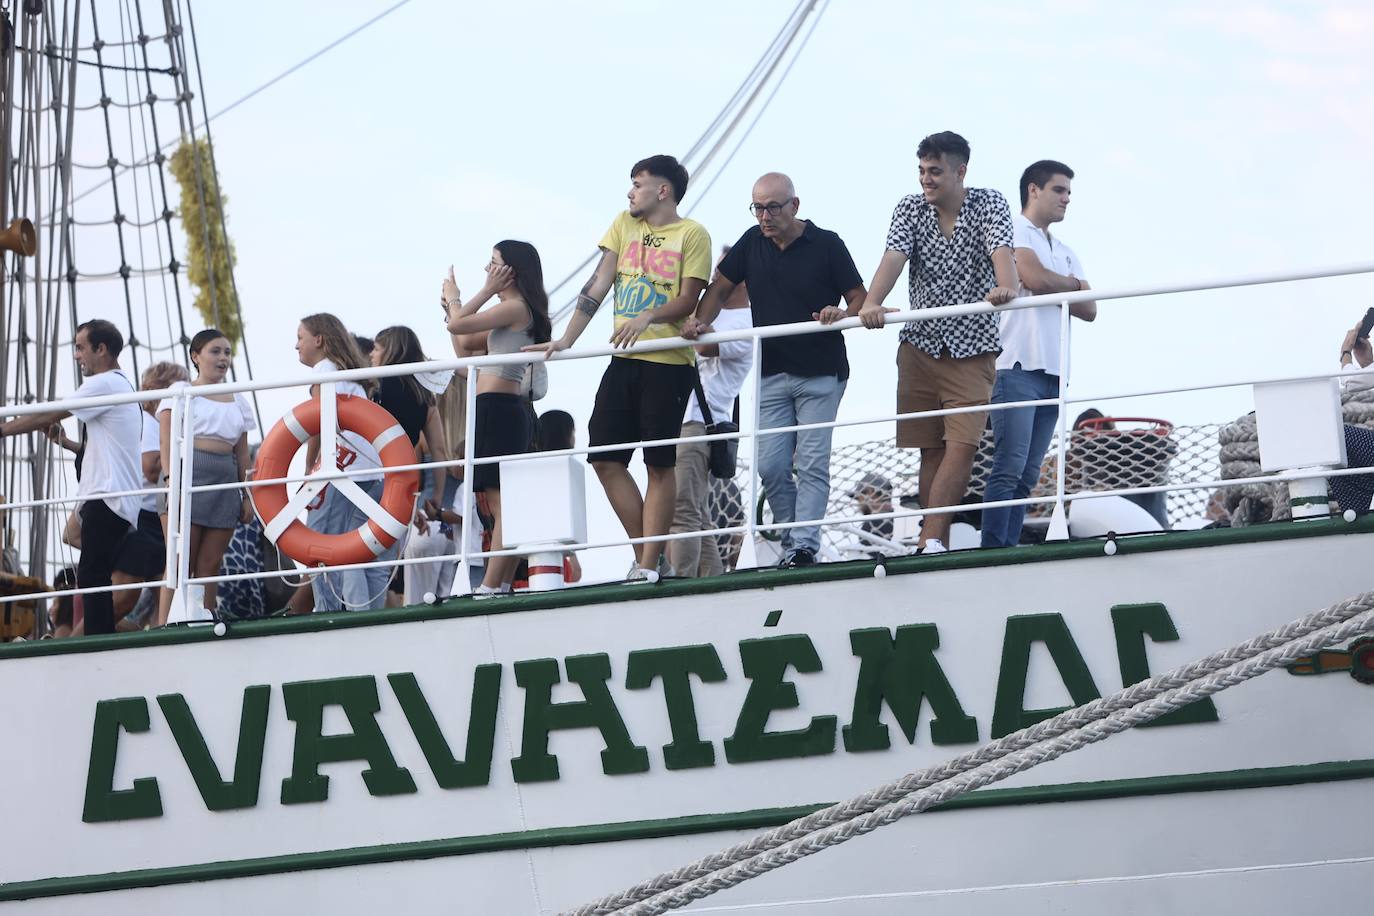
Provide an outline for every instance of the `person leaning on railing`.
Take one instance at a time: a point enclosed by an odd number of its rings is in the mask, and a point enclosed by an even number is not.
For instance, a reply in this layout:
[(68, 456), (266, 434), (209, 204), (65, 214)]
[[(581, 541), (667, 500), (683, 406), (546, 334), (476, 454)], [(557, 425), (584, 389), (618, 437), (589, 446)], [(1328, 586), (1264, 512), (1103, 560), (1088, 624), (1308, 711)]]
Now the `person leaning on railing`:
[[(82, 548), (76, 571), (79, 588), (109, 588), (115, 555), (123, 536), (137, 520), (139, 496), (103, 497), (99, 494), (140, 489), (143, 485), (138, 460), (141, 420), (136, 402), (109, 405), (95, 405), (31, 414), (0, 424), (0, 437), (40, 431), (73, 415), (86, 426), (86, 448), (77, 490), (80, 506)], [(117, 364), (124, 340), (115, 325), (99, 318), (78, 325), (72, 351), (85, 380), (72, 397), (81, 398), (133, 393), (134, 386)], [(105, 590), (84, 596), (85, 632), (89, 635), (115, 632), (112, 594)]]
[[(755, 327), (814, 320), (824, 324), (859, 315), (867, 294), (861, 277), (841, 236), (798, 217), (800, 202), (790, 177), (780, 173), (767, 173), (753, 185), (750, 211), (758, 221), (731, 248), (683, 336), (692, 337), (715, 320), (721, 303), (739, 282), (747, 284)], [(851, 372), (842, 332), (838, 331), (764, 339), (761, 346), (759, 430), (834, 421)], [(761, 435), (757, 443), (758, 471), (775, 523), (805, 521), (824, 517), (829, 495), (832, 428)], [(781, 568), (815, 564), (821, 541), (818, 525), (781, 529)], [(881, 327), (880, 319), (869, 327)]]
[[(894, 209), (883, 254), (862, 313), (866, 321), (882, 318), (884, 301), (907, 264), (910, 308), (926, 309), (985, 300), (995, 306), (1011, 301), (1019, 284), (1012, 248), (1013, 236), (1010, 207), (997, 190), (965, 187), (964, 180), (970, 153), (968, 142), (955, 132), (943, 132), (924, 137), (917, 149), (922, 194), (903, 196)], [(897, 411), (901, 413), (986, 405), (992, 393), (999, 342), (997, 314), (983, 313), (907, 323), (901, 330), (897, 356)], [(955, 506), (963, 499), (987, 419), (985, 411), (897, 421), (897, 447), (920, 449), (919, 500), (924, 508)], [(943, 512), (923, 518), (917, 552), (944, 552), (954, 515)]]
[[(1374, 498), (1374, 475), (1345, 475), (1329, 478), (1329, 491), (1343, 512), (1348, 509), (1362, 515), (1369, 512)], [(1358, 324), (1346, 333), (1341, 349), (1340, 364), (1343, 373), (1365, 369), (1374, 364), (1374, 350), (1368, 337), (1359, 335), (1362, 327)], [(1347, 459), (1347, 467), (1374, 467), (1374, 431), (1362, 426), (1344, 424)], [(1349, 375), (1341, 379), (1342, 388), (1349, 394), (1374, 388), (1374, 375)]]
[[(184, 406), (191, 411), (191, 486), (204, 486), (245, 481), (248, 468), (247, 432), (257, 428), (252, 407), (242, 393), (200, 396)], [(191, 494), (188, 571), (192, 577), (216, 576), (236, 525), (251, 519), (253, 512), (248, 489), (225, 489)], [(233, 346), (223, 331), (213, 328), (200, 331), (191, 340), (189, 351), (196, 374), (192, 387), (224, 383), (233, 362)], [(173, 398), (167, 398), (158, 405), (157, 413), (160, 429), (161, 463), (165, 477), (177, 456), (171, 454)], [(158, 615), (158, 625), (167, 623), (173, 590), (163, 588)], [(204, 585), (204, 607), (216, 611), (217, 582)], [(165, 534), (169, 500), (162, 494), (158, 506)]]
[[(1029, 165), (1019, 180), (1022, 211), (1013, 217), (1013, 242), (1021, 295), (1073, 292), (1088, 288), (1081, 262), (1071, 248), (1048, 231), (1051, 224), (1063, 221), (1070, 200), (1073, 171), (1066, 164), (1045, 159)], [(1060, 306), (1052, 305), (1001, 313), (999, 331), (1002, 350), (996, 360), (996, 379), (991, 399), (994, 404), (1059, 397), (1061, 360)], [(1003, 409), (991, 413), (995, 454), (983, 497), (985, 502), (1028, 498), (1040, 478), (1041, 464), (1057, 424), (1058, 408), (1052, 405)], [(1019, 543), (1026, 509), (1025, 505), (982, 510), (981, 547), (1013, 546)], [(1070, 316), (1090, 322), (1096, 319), (1096, 302), (1069, 305)]]
[[(702, 225), (677, 213), (688, 186), (688, 172), (673, 156), (655, 155), (632, 166), (628, 209), (619, 213), (599, 243), (600, 256), (593, 273), (578, 295), (577, 306), (560, 339), (535, 347), (551, 355), (574, 344), (599, 309), (603, 299), (614, 284), (614, 330), (610, 343), (624, 349), (638, 342), (677, 337), (695, 309), (711, 275), (711, 239)], [(589, 443), (592, 447), (677, 438), (694, 380), (695, 353), (690, 346), (673, 349), (614, 355), (599, 385), (589, 425)], [(669, 532), (676, 499), (676, 445), (643, 446), (648, 483), (643, 496), (627, 469), (635, 448), (594, 453), (588, 457), (627, 536), (654, 538)], [(647, 540), (639, 544), (625, 581), (638, 582), (674, 574), (666, 560), (663, 540)]]

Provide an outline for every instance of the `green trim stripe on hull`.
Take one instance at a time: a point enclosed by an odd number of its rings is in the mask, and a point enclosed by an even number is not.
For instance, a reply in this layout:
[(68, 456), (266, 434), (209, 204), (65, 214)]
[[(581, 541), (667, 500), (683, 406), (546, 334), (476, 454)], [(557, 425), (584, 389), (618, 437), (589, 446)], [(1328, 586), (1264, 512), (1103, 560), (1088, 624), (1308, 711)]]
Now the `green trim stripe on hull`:
[[(819, 804), (802, 806), (538, 830), (335, 850), (203, 864), (0, 884), (0, 902), (154, 887), (217, 880), (256, 877), (322, 869), (382, 864), (522, 849), (653, 839), (722, 831), (753, 830), (774, 827), (824, 807)], [(1269, 788), (1374, 778), (1374, 758), (1268, 768), (1199, 773), (1019, 788), (983, 789), (933, 808), (931, 812), (1066, 802), (1094, 801), (1174, 794)]]
[[(682, 596), (871, 577), (873, 561), (853, 561), (786, 570), (764, 569), (702, 579), (673, 579), (654, 585), (613, 584), (572, 588), (558, 591), (514, 595), (481, 601), (462, 599), (440, 606), (417, 606), (379, 611), (342, 612), (233, 623), (224, 638), (247, 638), (421, 621), (492, 615), (552, 608), (614, 603), (663, 596)], [(1125, 536), (1116, 539), (1117, 555), (1277, 541), (1313, 537), (1374, 532), (1374, 514), (1367, 514), (1349, 523), (1338, 517), (1273, 523), (1244, 527)], [(949, 570), (1093, 558), (1113, 562), (1104, 552), (1101, 539), (996, 549), (955, 551), (932, 556), (892, 558), (885, 563), (889, 575), (919, 574)], [(216, 639), (209, 624), (194, 624), (138, 633), (0, 644), (0, 660), (211, 641)]]

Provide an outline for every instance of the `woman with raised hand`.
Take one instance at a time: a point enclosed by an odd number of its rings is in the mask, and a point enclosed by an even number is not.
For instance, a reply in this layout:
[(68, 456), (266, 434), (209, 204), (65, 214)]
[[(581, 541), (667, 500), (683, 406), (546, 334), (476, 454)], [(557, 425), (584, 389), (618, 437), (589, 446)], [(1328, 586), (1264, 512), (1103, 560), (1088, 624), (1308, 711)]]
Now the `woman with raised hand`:
[[(242, 394), (221, 394), (192, 398), (192, 440), (191, 486), (198, 486), (245, 481), (249, 463), (247, 433), (257, 427), (251, 406)], [(188, 572), (193, 578), (218, 575), (222, 559), (237, 524), (253, 516), (248, 489), (226, 489), (191, 494)], [(196, 374), (192, 387), (223, 383), (232, 364), (233, 346), (224, 333), (217, 329), (205, 329), (195, 335), (189, 346), (190, 358)], [(174, 456), (170, 455), (172, 399), (165, 399), (157, 405), (161, 467), (164, 480)], [(173, 592), (163, 588), (159, 605), (158, 624), (166, 624)], [(218, 586), (211, 582), (204, 587), (205, 607), (215, 612)], [(165, 537), (167, 521), (167, 496), (163, 494), (157, 500)]]
[[(498, 243), (486, 268), (487, 278), (481, 290), (465, 303), (461, 299), (451, 268), (442, 288), (448, 331), (456, 336), (488, 332), (487, 349), (489, 355), (519, 354), (525, 346), (549, 342), (551, 326), (540, 258), (535, 247), (526, 242), (507, 240)], [(529, 453), (534, 438), (532, 415), (529, 407), (527, 375), (545, 370), (541, 361), (532, 368), (523, 364), (490, 367), (478, 373), (473, 455), (477, 458)], [(484, 492), (495, 521), (493, 549), (503, 549), (499, 464), (483, 464), (474, 468), (473, 492)], [(488, 558), (484, 580), (474, 594), (506, 593), (518, 559), (513, 556)], [(483, 309), (494, 296), (497, 301)]]
[[(367, 365), (354, 338), (337, 317), (329, 313), (318, 313), (304, 317), (298, 326), (296, 347), (301, 363), (319, 373), (362, 368)], [(391, 567), (374, 567), (365, 569), (339, 570), (316, 574), (311, 582), (316, 611), (377, 609), (383, 606)], [(367, 514), (331, 483), (307, 509), (307, 526), (321, 534), (340, 534), (355, 530), (366, 522)], [(339, 431), (336, 440), (335, 468), (353, 470), (380, 469), (380, 457), (369, 441), (355, 432)], [(344, 381), (334, 382), (335, 396), (367, 397), (376, 386), (375, 380), (361, 382)], [(375, 500), (380, 498), (383, 485), (381, 473), (353, 477), (354, 482)], [(314, 470), (321, 462), (319, 436), (313, 436), (307, 444), (307, 468)], [(319, 395), (320, 387), (317, 383), (309, 388), (312, 398)]]

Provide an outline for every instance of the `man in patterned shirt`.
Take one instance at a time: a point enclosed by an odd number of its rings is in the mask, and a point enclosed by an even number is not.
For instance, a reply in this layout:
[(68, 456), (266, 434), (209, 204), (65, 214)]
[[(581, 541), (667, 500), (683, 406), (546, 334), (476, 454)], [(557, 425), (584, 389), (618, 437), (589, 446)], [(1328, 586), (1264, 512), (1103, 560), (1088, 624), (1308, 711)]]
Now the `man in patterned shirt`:
[[(922, 194), (903, 196), (894, 210), (883, 255), (862, 311), (867, 324), (894, 310), (881, 305), (909, 261), (909, 304), (913, 311), (985, 300), (996, 306), (1012, 300), (1019, 285), (1013, 254), (1011, 213), (1004, 197), (995, 190), (963, 186), (970, 152), (967, 140), (954, 132), (943, 132), (924, 137), (917, 149)], [(986, 313), (912, 322), (902, 328), (897, 358), (898, 372), (897, 407), (899, 414), (988, 404), (995, 378), (995, 362), (1000, 346), (997, 314)], [(920, 449), (919, 496), (922, 508), (954, 506), (962, 500), (987, 417), (984, 411), (897, 421), (897, 446)], [(952, 515), (943, 513), (925, 517), (918, 543), (918, 552), (945, 551)]]

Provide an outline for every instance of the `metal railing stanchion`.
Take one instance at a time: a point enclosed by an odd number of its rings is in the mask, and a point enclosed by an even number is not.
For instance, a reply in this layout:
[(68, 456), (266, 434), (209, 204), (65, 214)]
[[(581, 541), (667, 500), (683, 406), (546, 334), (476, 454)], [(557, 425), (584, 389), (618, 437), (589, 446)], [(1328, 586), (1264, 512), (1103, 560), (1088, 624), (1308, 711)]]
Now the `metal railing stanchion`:
[(464, 409), (463, 478), (459, 493), (461, 509), (460, 543), (458, 552), (459, 566), (450, 591), (455, 595), (470, 594), (472, 590), (468, 559), (468, 542), (471, 530), (474, 503), (472, 485), (474, 467), (476, 394), (480, 369), (474, 366), (469, 371), (464, 393)]
[(760, 433), (762, 368), (761, 355), (761, 338), (755, 336), (752, 342), (753, 402), (751, 411), (752, 421), (750, 434), (749, 498), (745, 508), (746, 529), (736, 563), (735, 569), (757, 568), (757, 517), (759, 502), (759, 478), (758, 474)]
[(1066, 301), (1060, 303), (1060, 348), (1058, 398), (1058, 432), (1055, 501), (1050, 523), (1046, 536), (1046, 541), (1063, 541), (1069, 538), (1065, 500), (1066, 465), (1068, 429), (1067, 406), (1067, 392), (1069, 381), (1069, 369), (1070, 304)]

